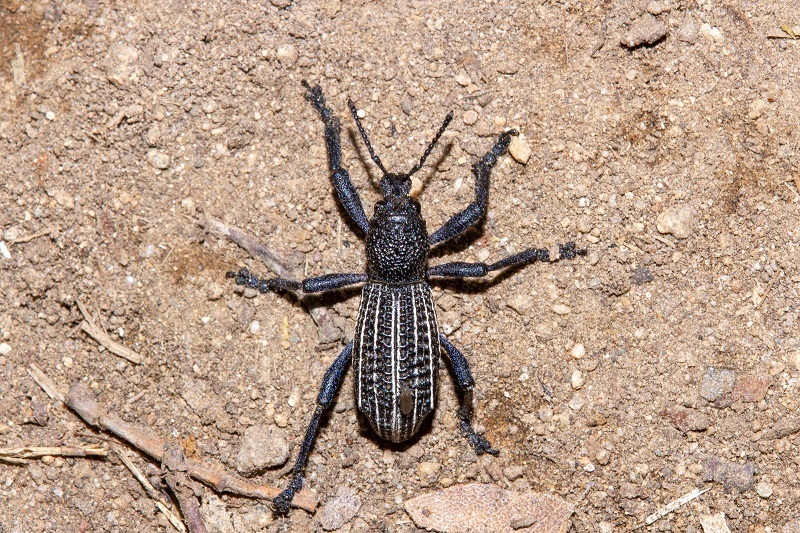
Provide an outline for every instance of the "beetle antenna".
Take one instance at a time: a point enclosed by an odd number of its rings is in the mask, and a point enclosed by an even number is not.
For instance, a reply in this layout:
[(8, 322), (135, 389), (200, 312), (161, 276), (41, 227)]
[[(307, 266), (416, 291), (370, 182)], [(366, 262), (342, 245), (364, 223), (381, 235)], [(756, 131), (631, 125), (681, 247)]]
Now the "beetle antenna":
[(373, 161), (380, 169), (385, 176), (388, 174), (379, 157), (375, 154), (372, 146), (357, 114), (356, 106), (352, 100), (348, 99), (348, 106), (355, 121), (361, 136), (366, 146)]
[(405, 175), (410, 178), (415, 173), (422, 168), (423, 164), (432, 151), (453, 118), (453, 112), (451, 111), (446, 116), (440, 128), (434, 138), (428, 146), (422, 156), (419, 162)]

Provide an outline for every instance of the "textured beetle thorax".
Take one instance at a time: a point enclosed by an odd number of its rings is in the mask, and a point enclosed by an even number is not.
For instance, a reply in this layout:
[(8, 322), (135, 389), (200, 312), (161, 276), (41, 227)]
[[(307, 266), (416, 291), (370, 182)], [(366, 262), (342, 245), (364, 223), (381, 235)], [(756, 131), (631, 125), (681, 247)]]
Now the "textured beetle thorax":
[(376, 204), (376, 214), (370, 222), (370, 227), (366, 240), (368, 271), (371, 280), (386, 283), (403, 283), (423, 280), (429, 251), (428, 237), (425, 222), (419, 214), (417, 204), (408, 197), (391, 197)]

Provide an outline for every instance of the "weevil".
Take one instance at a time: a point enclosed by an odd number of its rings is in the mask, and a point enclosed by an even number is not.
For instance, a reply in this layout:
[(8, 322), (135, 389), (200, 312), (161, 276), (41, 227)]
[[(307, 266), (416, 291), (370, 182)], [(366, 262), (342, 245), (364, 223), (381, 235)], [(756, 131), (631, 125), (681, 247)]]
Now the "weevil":
[[(460, 235), (481, 221), (486, 214), (490, 173), (500, 157), (506, 153), (515, 129), (502, 133), (489, 151), (471, 167), (475, 182), (475, 200), (430, 235), (422, 216), (420, 203), (409, 195), (412, 175), (421, 169), (453, 118), (450, 112), (418, 162), (405, 174), (389, 173), (374, 151), (352, 101), (348, 100), (348, 106), (371, 159), (382, 172), (380, 187), (383, 197), (375, 204), (373, 218), (367, 218), (359, 195), (341, 161), (340, 122), (328, 106), (319, 85), (312, 87), (304, 80), (305, 96), (323, 121), (329, 168), (332, 182), (340, 203), (366, 241), (367, 272), (327, 274), (298, 281), (282, 278), (260, 279), (245, 269), (225, 274), (238, 284), (264, 292), (283, 291), (318, 293), (363, 283), (362, 296), (353, 337), (325, 373), (314, 412), (301, 445), (288, 486), (273, 502), (275, 512), (287, 513), (294, 494), (301, 489), (307, 460), (322, 417), (331, 405), (347, 367), (353, 367), (357, 405), (378, 437), (393, 442), (403, 442), (415, 436), (434, 407), (440, 355), (443, 351), (450, 362), (460, 395), (458, 414), (462, 431), (477, 454), (498, 454), (487, 439), (476, 432), (471, 423), (474, 382), (466, 357), (440, 332), (429, 282), (430, 278), (473, 278), (486, 276), (489, 272), (551, 259), (548, 249), (531, 248), (493, 263), (450, 262), (428, 267), (428, 259), (431, 248)], [(585, 253), (571, 242), (559, 245), (558, 259), (572, 259)]]

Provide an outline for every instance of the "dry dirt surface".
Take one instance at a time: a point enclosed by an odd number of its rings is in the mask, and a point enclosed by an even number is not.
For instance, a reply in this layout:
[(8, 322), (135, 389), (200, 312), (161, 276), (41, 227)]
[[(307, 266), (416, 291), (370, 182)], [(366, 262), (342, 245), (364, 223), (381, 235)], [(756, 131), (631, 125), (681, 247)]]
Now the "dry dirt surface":
[[(319, 496), (322, 511), (274, 517), (267, 502), (197, 488), (212, 531), (415, 531), (403, 502), (423, 493), (474, 481), (558, 496), (574, 505), (572, 531), (626, 531), (645, 524), (648, 516), (696, 488), (711, 489), (643, 529), (650, 531), (703, 531), (722, 520), (732, 532), (800, 532), (800, 293), (799, 57), (800, 2), (774, 0), (666, 0), (649, 2), (269, 0), (204, 1), (2, 0), (0, 15), (0, 447), (119, 444), (46, 394), (29, 373), (35, 364), (63, 390), (80, 382), (111, 412), (181, 445), (188, 457), (259, 483), (283, 486), (310, 417), (321, 378), (352, 332), (360, 294), (357, 288), (308, 302), (331, 310), (326, 335), (292, 295), (243, 293), (224, 277), (226, 271), (246, 266), (263, 277), (272, 275), (260, 260), (199, 224), (207, 215), (246, 230), (287, 259), (295, 276), (365, 271), (364, 246), (335, 198), (327, 170), (322, 124), (302, 95), (301, 79), (320, 84), (343, 123), (344, 158), (369, 214), (378, 198), (377, 173), (347, 113), (348, 96), (357, 103), (376, 150), (389, 170), (404, 171), (418, 158), (450, 109), (456, 117), (420, 177), (422, 210), (431, 231), (472, 200), (471, 166), (507, 127), (524, 134), (493, 172), (487, 218), (479, 228), (436, 250), (430, 262), (498, 260), (512, 253), (574, 240), (590, 254), (575, 261), (532, 265), (481, 280), (435, 284), (434, 295), (442, 328), (467, 356), (476, 379), (476, 424), (502, 453), (498, 458), (476, 457), (459, 432), (453, 381), (443, 365), (436, 414), (417, 439), (400, 447), (377, 440), (354, 408), (352, 379), (348, 376), (311, 454), (305, 485)], [(12, 462), (0, 460), (0, 532), (135, 531), (139, 533), (174, 530), (116, 455), (101, 459), (58, 457)], [(138, 365), (111, 353), (82, 331), (78, 299), (107, 336), (143, 356)], [(158, 463), (125, 448), (159, 493), (167, 494)]]

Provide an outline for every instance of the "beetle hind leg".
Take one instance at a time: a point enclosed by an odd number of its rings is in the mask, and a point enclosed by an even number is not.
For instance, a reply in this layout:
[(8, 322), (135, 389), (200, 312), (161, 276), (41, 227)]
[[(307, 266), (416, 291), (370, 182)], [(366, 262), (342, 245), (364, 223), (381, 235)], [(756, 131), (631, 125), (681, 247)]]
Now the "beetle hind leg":
[(440, 341), (450, 360), (461, 395), (458, 413), (461, 423), (461, 429), (477, 455), (487, 453), (495, 456), (499, 455), (499, 451), (493, 448), (490, 442), (484, 437), (476, 432), (471, 424), (474, 382), (466, 358), (445, 336), (440, 334)]
[(340, 385), (342, 376), (351, 359), (353, 345), (352, 340), (344, 349), (326, 372), (318, 395), (316, 408), (301, 445), (299, 453), (292, 471), (292, 478), (284, 491), (272, 501), (273, 509), (276, 514), (287, 514), (294, 495), (303, 488), (303, 477), (309, 453), (319, 430), (319, 426), (322, 416), (329, 408)]

